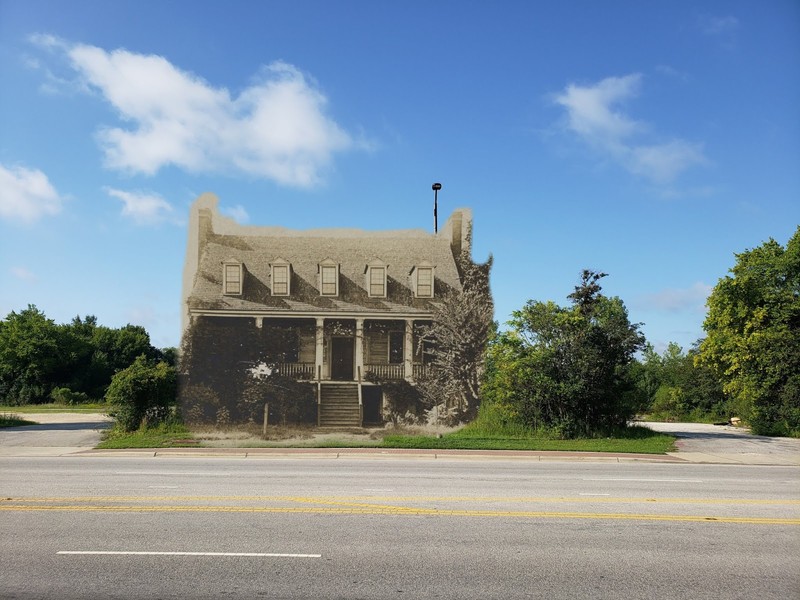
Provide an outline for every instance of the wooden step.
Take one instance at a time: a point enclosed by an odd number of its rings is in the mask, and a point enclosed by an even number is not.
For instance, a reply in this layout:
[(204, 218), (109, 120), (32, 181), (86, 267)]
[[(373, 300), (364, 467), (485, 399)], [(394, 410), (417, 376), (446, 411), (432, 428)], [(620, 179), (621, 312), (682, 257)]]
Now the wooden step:
[(321, 402), (319, 408), (319, 427), (340, 428), (346, 428), (361, 427), (361, 413), (358, 401), (358, 389), (356, 385), (348, 384), (327, 384), (321, 386)]

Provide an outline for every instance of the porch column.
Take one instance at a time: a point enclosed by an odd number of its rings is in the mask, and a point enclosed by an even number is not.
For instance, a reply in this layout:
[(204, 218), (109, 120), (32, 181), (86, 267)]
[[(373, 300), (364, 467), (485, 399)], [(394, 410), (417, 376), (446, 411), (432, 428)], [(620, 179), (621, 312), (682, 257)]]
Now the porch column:
[(322, 378), (323, 372), (323, 360), (324, 352), (323, 354), (324, 340), (324, 318), (316, 318), (315, 345), (315, 366), (314, 379)]
[(263, 325), (263, 317), (255, 317), (255, 324), (258, 329), (262, 329)]
[(409, 381), (413, 379), (413, 320), (409, 319), (405, 319), (405, 331), (403, 348), (404, 354), (404, 378)]
[(358, 317), (355, 322), (355, 357), (356, 375), (358, 379), (363, 379), (364, 374), (364, 346), (363, 342), (364, 338), (363, 333), (364, 319)]

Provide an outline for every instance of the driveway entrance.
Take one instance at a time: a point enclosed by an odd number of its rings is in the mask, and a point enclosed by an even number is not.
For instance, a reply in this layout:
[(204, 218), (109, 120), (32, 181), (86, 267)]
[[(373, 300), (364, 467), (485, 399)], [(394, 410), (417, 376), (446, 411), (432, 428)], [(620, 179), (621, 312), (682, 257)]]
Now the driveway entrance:
[(800, 439), (760, 436), (752, 435), (746, 428), (693, 423), (670, 423), (648, 422), (640, 424), (656, 431), (675, 435), (678, 439), (676, 444), (678, 451), (672, 454), (677, 457), (696, 462), (773, 465), (800, 465)]
[(58, 456), (83, 451), (93, 448), (100, 442), (103, 430), (110, 426), (112, 419), (105, 414), (97, 413), (32, 413), (19, 415), (24, 419), (37, 422), (36, 425), (0, 429), (0, 456)]

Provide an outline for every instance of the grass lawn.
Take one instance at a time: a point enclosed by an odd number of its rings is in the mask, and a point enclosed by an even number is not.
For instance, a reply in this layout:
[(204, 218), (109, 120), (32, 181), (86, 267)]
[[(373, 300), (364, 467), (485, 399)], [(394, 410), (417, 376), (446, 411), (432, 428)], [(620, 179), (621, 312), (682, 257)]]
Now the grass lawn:
[(636, 438), (598, 438), (565, 440), (536, 438), (479, 438), (451, 436), (444, 436), (440, 438), (424, 436), (387, 436), (384, 440), (383, 447), (392, 448), (464, 449), (497, 450), (565, 451), (584, 452), (604, 452), (654, 454), (664, 454), (674, 448), (675, 437), (656, 433), (651, 436)]
[(103, 440), (96, 448), (102, 449), (154, 448), (181, 447), (195, 447), (199, 444), (193, 439), (189, 430), (183, 424), (166, 424), (155, 427), (144, 428), (131, 432), (125, 432), (115, 428), (108, 430)]
[(8, 412), (28, 414), (56, 412), (71, 413), (105, 413), (108, 409), (108, 405), (104, 403), (88, 403), (73, 405), (47, 403), (49, 404), (33, 404), (17, 406), (4, 405), (0, 405), (0, 412)]
[[(365, 436), (329, 434), (316, 439), (312, 437), (273, 441), (254, 438), (239, 441), (230, 447), (251, 447), (354, 448), (458, 449), (559, 451), (663, 454), (674, 449), (675, 438), (641, 427), (631, 427), (614, 437), (566, 440), (550, 439), (534, 436), (477, 435), (473, 432), (462, 430), (440, 436), (416, 435), (388, 435), (381, 439), (370, 439)], [(194, 439), (191, 431), (183, 425), (171, 424), (127, 433), (112, 428), (98, 448), (104, 449), (187, 447), (206, 447), (201, 439)]]
[(27, 425), (35, 425), (36, 423), (22, 418), (15, 414), (3, 412), (4, 413), (0, 413), (0, 428), (15, 427)]

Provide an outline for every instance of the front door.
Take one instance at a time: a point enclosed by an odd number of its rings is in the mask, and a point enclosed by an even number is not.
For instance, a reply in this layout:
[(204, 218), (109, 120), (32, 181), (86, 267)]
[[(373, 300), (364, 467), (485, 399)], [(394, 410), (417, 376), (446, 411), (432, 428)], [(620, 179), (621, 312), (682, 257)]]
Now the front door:
[(332, 349), (331, 354), (332, 358), (331, 369), (331, 379), (336, 380), (352, 381), (354, 377), (354, 338), (350, 337), (334, 337), (331, 339)]

